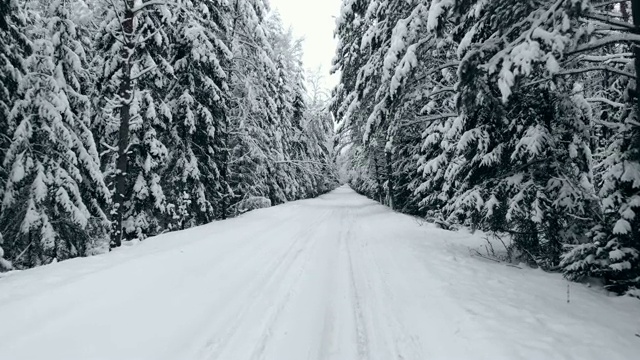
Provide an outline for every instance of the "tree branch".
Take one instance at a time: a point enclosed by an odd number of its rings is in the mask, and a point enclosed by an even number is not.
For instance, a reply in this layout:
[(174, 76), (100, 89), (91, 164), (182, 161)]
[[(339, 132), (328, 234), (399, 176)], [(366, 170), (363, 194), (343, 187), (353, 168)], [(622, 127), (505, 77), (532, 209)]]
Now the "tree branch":
[(640, 43), (640, 34), (624, 33), (607, 36), (585, 44), (581, 45), (577, 47), (573, 50), (567, 53), (568, 56), (577, 54), (597, 49), (607, 45), (613, 44), (628, 43), (632, 44), (635, 43)]
[(439, 120), (449, 118), (456, 117), (459, 115), (456, 113), (450, 112), (452, 113), (446, 113), (435, 115), (419, 117), (415, 120), (400, 124), (400, 127), (404, 127), (427, 122), (433, 122)]

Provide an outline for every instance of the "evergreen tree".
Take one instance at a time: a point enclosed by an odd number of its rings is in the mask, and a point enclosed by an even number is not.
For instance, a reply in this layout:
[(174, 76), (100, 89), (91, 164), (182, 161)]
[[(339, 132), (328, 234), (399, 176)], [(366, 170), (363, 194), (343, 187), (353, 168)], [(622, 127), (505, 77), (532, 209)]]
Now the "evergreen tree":
[(282, 28), (279, 17), (270, 15), (266, 0), (203, 1), (183, 0), (167, 3), (149, 0), (82, 0), (30, 1), (22, 8), (10, 0), (0, 1), (1, 88), (0, 183), (0, 240), (3, 255), (1, 268), (24, 268), (102, 251), (108, 241), (111, 247), (120, 246), (123, 240), (148, 237), (163, 232), (199, 225), (257, 207), (318, 195), (336, 185), (329, 140), (332, 136), (331, 119), (321, 104), (308, 108), (300, 42)]
[(25, 59), (30, 49), (30, 43), (24, 33), (26, 22), (23, 10), (15, 0), (1, 0), (0, 5), (0, 197), (3, 196), (4, 188), (8, 175), (8, 171), (3, 165), (5, 156), (10, 145), (12, 132), (15, 128), (15, 124), (10, 123), (10, 112), (18, 96), (18, 87), (25, 73)]
[(40, 22), (35, 24), (33, 38), (33, 54), (26, 60), (27, 72), (19, 87), (20, 99), (14, 104), (9, 120), (17, 125), (5, 161), (6, 168), (10, 170), (3, 200), (0, 227), (4, 229), (6, 256), (16, 267), (23, 268), (77, 256), (84, 256), (92, 234), (101, 232), (94, 228), (106, 225), (106, 218), (100, 207), (108, 201), (108, 192), (101, 176), (95, 144), (89, 128), (90, 102), (81, 85), (86, 65), (82, 44), (78, 41), (75, 26), (69, 18), (68, 3), (56, 1), (49, 3)]
[(171, 85), (170, 78), (174, 76), (174, 70), (169, 60), (172, 41), (171, 33), (175, 19), (168, 5), (148, 1), (138, 2), (128, 0), (121, 3), (114, 3), (105, 7), (97, 47), (102, 56), (99, 63), (101, 77), (100, 82), (98, 107), (104, 109), (94, 124), (98, 137), (102, 139), (107, 149), (102, 159), (105, 175), (112, 187), (113, 207), (111, 214), (113, 224), (111, 246), (120, 246), (122, 239), (142, 238), (159, 233), (165, 225), (163, 220), (167, 212), (167, 204), (161, 179), (167, 163), (168, 153), (166, 145), (172, 113), (164, 99)]
[(273, 157), (277, 155), (280, 138), (275, 133), (278, 127), (279, 118), (276, 100), (277, 96), (276, 86), (278, 69), (273, 60), (275, 55), (269, 37), (269, 30), (266, 16), (267, 4), (263, 1), (237, 0), (232, 10), (234, 21), (230, 30), (233, 56), (230, 65), (230, 100), (221, 140), (225, 140), (222, 153), (223, 184), (227, 186), (223, 201), (223, 216), (227, 216), (228, 209), (232, 207), (238, 209), (250, 198), (268, 199), (271, 205), (285, 201), (284, 195), (277, 183), (276, 164)]
[(4, 250), (3, 250), (1, 245), (3, 244), (2, 236), (0, 233), (0, 271), (4, 271), (11, 270), (13, 267), (12, 263), (5, 259), (4, 258)]
[(169, 228), (180, 229), (209, 222), (216, 218), (217, 194), (222, 190), (219, 185), (219, 173), (215, 159), (214, 146), (225, 103), (227, 84), (227, 75), (222, 65), (232, 55), (220, 37), (224, 33), (226, 24), (224, 19), (220, 19), (222, 4), (218, 2), (199, 1), (186, 4), (179, 10), (172, 61), (175, 78), (167, 96), (168, 106), (171, 110), (171, 122), (169, 144), (169, 165), (163, 180), (170, 206), (168, 214), (171, 218)]
[(336, 29), (339, 45), (335, 65), (342, 72), (341, 81), (334, 91), (332, 110), (339, 121), (337, 142), (353, 187), (400, 210), (431, 218), (446, 226), (455, 223), (511, 235), (516, 253), (533, 264), (550, 270), (562, 267), (569, 278), (578, 279), (587, 275), (604, 277), (609, 288), (620, 292), (637, 285), (640, 256), (637, 240), (637, 158), (636, 85), (633, 79), (637, 60), (633, 32), (637, 30), (633, 9), (637, 2), (546, 0), (532, 2), (510, 1), (493, 2), (436, 0), (412, 3), (374, 0), (345, 2)]

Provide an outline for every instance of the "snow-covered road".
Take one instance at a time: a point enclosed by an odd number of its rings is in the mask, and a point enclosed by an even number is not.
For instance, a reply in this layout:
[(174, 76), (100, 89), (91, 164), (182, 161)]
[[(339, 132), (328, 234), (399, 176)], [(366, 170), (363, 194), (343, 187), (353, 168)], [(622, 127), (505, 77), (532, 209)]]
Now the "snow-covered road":
[(150, 239), (140, 244), (96, 257), (74, 260), (0, 277), (0, 359), (157, 359), (284, 360), (325, 359), (349, 360), (442, 359), (635, 359), (640, 350), (640, 302), (629, 298), (608, 297), (578, 284), (571, 284), (571, 302), (567, 304), (567, 282), (557, 275), (506, 266), (469, 256), (469, 247), (479, 247), (483, 240), (466, 232), (447, 232), (392, 211), (356, 194), (346, 186), (322, 197), (255, 211), (233, 219)]

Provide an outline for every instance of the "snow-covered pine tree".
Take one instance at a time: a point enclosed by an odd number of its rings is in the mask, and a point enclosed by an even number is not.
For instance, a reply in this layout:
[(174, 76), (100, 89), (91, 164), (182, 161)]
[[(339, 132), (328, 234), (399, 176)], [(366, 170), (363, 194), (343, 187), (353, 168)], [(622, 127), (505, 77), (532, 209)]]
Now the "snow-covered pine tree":
[[(388, 44), (384, 50), (380, 83), (376, 91), (376, 104), (368, 120), (368, 129), (383, 128), (386, 133), (385, 151), (392, 174), (389, 179), (393, 185), (387, 187), (394, 190), (393, 199), (397, 208), (416, 214), (424, 214), (426, 206), (419, 204), (419, 197), (414, 195), (422, 181), (415, 176), (418, 170), (424, 171), (424, 162), (432, 159), (423, 157), (425, 154), (442, 156), (446, 152), (438, 147), (429, 151), (425, 143), (421, 150), (420, 135), (431, 138), (439, 136), (440, 124), (456, 117), (454, 84), (456, 78), (451, 68), (456, 66), (455, 54), (450, 37), (436, 38), (435, 33), (427, 28), (429, 21), (428, 2), (408, 4), (403, 2), (390, 2), (386, 4), (391, 14), (385, 22), (390, 28), (386, 33)], [(427, 195), (441, 198), (442, 190), (433, 188)], [(432, 179), (441, 185), (442, 181)]]
[(223, 3), (216, 1), (192, 1), (184, 4), (177, 12), (176, 30), (171, 59), (175, 78), (166, 97), (172, 118), (168, 143), (169, 151), (169, 166), (164, 175), (163, 182), (169, 206), (169, 229), (178, 229), (206, 223), (216, 218), (216, 206), (219, 199), (218, 194), (224, 190), (219, 185), (219, 171), (214, 160), (215, 154), (214, 147), (217, 129), (220, 125), (228, 89), (226, 72), (222, 67), (232, 55), (221, 37), (229, 24)]
[[(360, 26), (358, 30), (339, 21), (338, 34), (342, 39), (355, 43), (339, 50), (338, 58), (343, 74), (356, 73), (351, 78), (343, 76), (342, 83), (337, 90), (334, 105), (337, 118), (343, 120), (339, 131), (345, 133), (342, 126), (350, 124), (349, 132), (355, 135), (354, 127), (360, 127), (357, 131), (364, 138), (354, 141), (362, 142), (358, 166), (370, 169), (361, 175), (370, 174), (370, 180), (363, 182), (371, 192), (391, 206), (417, 210), (417, 201), (412, 193), (417, 185), (415, 174), (417, 166), (414, 157), (418, 153), (421, 121), (416, 121), (414, 108), (426, 98), (418, 81), (405, 89), (404, 85), (414, 74), (417, 64), (417, 52), (424, 51), (426, 40), (423, 35), (430, 35), (421, 29), (426, 21), (427, 3), (410, 3), (399, 1), (370, 1), (354, 13), (354, 3), (346, 3), (343, 14), (348, 17), (360, 16), (350, 23)], [(359, 56), (354, 56), (352, 61), (345, 61), (351, 56), (341, 53), (348, 49), (352, 53), (359, 52)], [(358, 33), (356, 40), (349, 40)]]
[[(232, 214), (231, 206), (237, 201), (231, 183), (234, 175), (230, 175), (230, 165), (234, 164), (233, 157), (248, 153), (239, 149), (234, 145), (235, 135), (240, 134), (241, 130), (234, 134), (233, 130), (238, 128), (232, 124), (239, 118), (238, 114), (242, 112), (239, 104), (245, 95), (242, 82), (238, 80), (238, 75), (243, 75), (238, 67), (240, 61), (236, 60), (240, 53), (242, 45), (238, 42), (247, 20), (247, 7), (252, 5), (243, 0), (236, 0), (228, 3), (225, 11), (229, 20), (228, 25), (225, 29), (224, 40), (229, 50), (229, 58), (223, 64), (223, 68), (227, 75), (228, 91), (225, 97), (226, 102), (221, 114), (221, 120), (218, 127), (214, 145), (215, 157), (215, 162), (219, 172), (218, 191), (217, 190), (218, 202), (216, 209), (216, 217), (224, 219)], [(256, 20), (252, 24), (258, 26), (262, 18)], [(261, 27), (252, 29), (261, 30)], [(251, 14), (256, 15), (254, 10)], [(263, 34), (259, 30), (257, 33)]]
[(329, 110), (330, 102), (330, 96), (324, 89), (322, 76), (319, 69), (315, 71), (308, 71), (305, 77), (306, 105), (303, 120), (300, 142), (304, 142), (306, 148), (308, 161), (306, 162), (307, 172), (314, 178), (313, 185), (308, 185), (307, 196), (316, 196), (332, 189), (338, 180), (335, 164), (335, 156), (333, 150), (333, 119)]
[[(16, 126), (5, 161), (9, 174), (3, 199), (0, 227), (4, 229), (6, 257), (18, 268), (30, 267), (85, 254), (91, 235), (101, 232), (95, 227), (106, 226), (106, 217), (100, 207), (108, 201), (108, 191), (103, 181), (93, 137), (89, 129), (90, 103), (82, 85), (86, 69), (86, 61), (82, 44), (77, 39), (76, 27), (69, 17), (70, 1), (56, 0), (45, 5), (43, 15), (37, 18), (33, 26), (33, 52), (26, 61), (27, 72), (18, 89), (20, 96), (14, 105), (9, 118)], [(94, 228), (88, 228), (91, 222)]]
[(402, 37), (394, 39), (392, 32), (396, 19), (405, 15), (406, 7), (400, 6), (394, 2), (383, 2), (374, 0), (369, 2), (368, 7), (364, 15), (365, 31), (360, 44), (361, 51), (365, 54), (366, 62), (359, 71), (356, 85), (361, 101), (360, 110), (367, 119), (363, 129), (363, 145), (373, 148), (372, 155), (377, 169), (376, 174), (378, 184), (384, 181), (384, 203), (393, 208), (395, 195), (393, 187), (394, 182), (393, 142), (390, 136), (390, 125), (393, 115), (390, 109), (391, 99), (387, 96), (386, 91), (378, 91), (384, 86), (385, 78), (388, 73), (385, 69), (385, 55), (388, 49), (397, 44), (393, 40), (403, 41)]
[[(10, 145), (12, 132), (15, 128), (15, 124), (9, 124), (10, 112), (18, 95), (18, 86), (25, 72), (25, 59), (29, 52), (30, 43), (25, 34), (26, 19), (23, 10), (17, 0), (0, 0), (0, 7), (0, 198), (2, 198), (8, 174), (8, 170), (3, 165), (5, 156)], [(4, 230), (0, 229), (0, 233)]]
[(275, 76), (277, 70), (273, 60), (274, 55), (269, 40), (269, 34), (266, 19), (268, 8), (266, 1), (237, 0), (232, 3), (231, 16), (234, 20), (228, 30), (228, 41), (231, 45), (232, 58), (229, 64), (229, 100), (224, 122), (218, 138), (218, 161), (221, 172), (222, 200), (221, 212), (223, 217), (230, 216), (231, 212), (244, 211), (245, 204), (251, 199), (262, 199), (262, 203), (273, 203), (281, 196), (273, 195), (275, 189), (269, 185), (276, 181), (272, 153), (277, 146), (278, 141), (274, 133), (278, 119), (274, 88)]
[(383, 186), (384, 178), (379, 152), (375, 147), (363, 145), (363, 132), (364, 124), (367, 120), (366, 103), (363, 99), (365, 95), (361, 79), (370, 69), (364, 67), (368, 60), (368, 51), (360, 45), (369, 25), (365, 20), (370, 1), (358, 0), (342, 3), (341, 11), (336, 23), (335, 35), (338, 39), (338, 46), (333, 63), (332, 73), (340, 71), (340, 84), (333, 90), (330, 108), (337, 122), (336, 137), (336, 151), (341, 154), (342, 160), (346, 167), (340, 171), (347, 172), (341, 176), (346, 177), (352, 187), (357, 191), (383, 202), (385, 194)]
[(598, 190), (601, 201), (602, 217), (591, 233), (592, 241), (575, 247), (564, 256), (562, 264), (565, 275), (570, 279), (578, 280), (586, 276), (594, 276), (603, 278), (608, 289), (620, 293), (638, 291), (640, 284), (640, 148), (640, 127), (637, 122), (640, 117), (640, 99), (637, 81), (633, 80), (640, 70), (640, 52), (637, 47), (640, 41), (636, 36), (640, 28), (640, 1), (607, 2), (594, 0), (590, 9), (583, 15), (590, 23), (591, 37), (570, 50), (573, 69), (567, 70), (580, 74), (589, 71), (603, 72), (603, 89), (592, 97), (591, 101), (598, 104), (600, 109), (599, 126), (602, 136), (597, 145), (602, 147), (597, 154), (596, 176), (600, 185)]
[(448, 202), (457, 186), (456, 182), (449, 182), (446, 178), (459, 136), (458, 128), (453, 125), (459, 124), (459, 116), (457, 106), (457, 93), (452, 91), (458, 81), (456, 70), (459, 64), (456, 54), (456, 44), (450, 36), (446, 36), (434, 45), (420, 46), (418, 61), (428, 66), (420, 68), (411, 82), (421, 83), (419, 86), (408, 84), (410, 88), (417, 87), (416, 100), (420, 102), (419, 113), (415, 120), (409, 120), (406, 126), (414, 126), (416, 122), (423, 125), (422, 132), (421, 147), (417, 163), (421, 179), (415, 190), (415, 194), (420, 198), (420, 210), (429, 218), (440, 222), (445, 221), (444, 206)]
[(289, 200), (293, 200), (304, 196), (303, 184), (310, 182), (307, 166), (311, 163), (306, 162), (306, 145), (303, 141), (302, 127), (304, 111), (306, 106), (303, 98), (305, 89), (303, 83), (304, 77), (301, 61), (302, 50), (300, 40), (294, 40), (291, 30), (285, 32), (278, 18), (272, 17), (272, 21), (269, 25), (269, 38), (273, 54), (273, 62), (275, 66), (274, 79), (271, 86), (273, 91), (276, 114), (272, 132), (277, 140), (275, 149), (271, 149), (273, 166), (276, 181), (272, 181), (269, 186), (282, 194), (280, 199), (276, 198), (271, 200), (277, 204)]
[[(561, 92), (578, 88), (561, 80), (551, 82), (549, 77), (557, 74), (563, 47), (581, 36), (570, 24), (582, 10), (580, 3), (564, 7), (563, 1), (550, 1), (536, 4), (508, 1), (498, 3), (433, 1), (431, 5), (427, 28), (437, 30), (446, 27), (445, 13), (454, 19), (453, 37), (459, 43), (458, 52), (462, 60), (458, 69), (459, 108), (461, 115), (452, 126), (458, 137), (455, 152), (446, 170), (448, 182), (457, 185), (446, 207), (450, 220), (461, 221), (476, 226), (484, 226), (486, 221), (513, 235), (516, 244), (530, 260), (549, 267), (558, 265), (563, 241), (573, 241), (585, 231), (575, 228), (587, 214), (589, 202), (593, 201), (589, 147), (590, 115), (581, 105), (579, 95), (562, 97)], [(503, 34), (505, 44), (495, 44), (494, 34)], [(530, 96), (531, 87), (535, 87), (543, 96)], [(546, 79), (530, 85), (522, 79)], [(562, 120), (568, 117), (575, 119), (567, 123)], [(564, 233), (560, 229), (571, 229)]]
[[(333, 138), (333, 122), (329, 109), (329, 103), (328, 94), (323, 91), (321, 86), (322, 78), (318, 75), (314, 78), (307, 79), (306, 76), (315, 76), (311, 73), (304, 72), (302, 67), (300, 43), (289, 40), (289, 57), (288, 66), (290, 75), (288, 77), (291, 88), (292, 111), (291, 116), (292, 132), (289, 138), (291, 164), (297, 168), (296, 182), (298, 187), (296, 199), (316, 196), (330, 190), (335, 186), (337, 179), (334, 163), (332, 142)], [(288, 34), (286, 38), (292, 38)], [(315, 81), (316, 85), (312, 85)]]
[[(392, 179), (395, 204), (402, 202), (402, 209), (511, 235), (524, 258), (546, 268), (557, 268), (565, 246), (592, 240), (568, 253), (560, 264), (571, 279), (592, 275), (604, 277), (610, 289), (621, 291), (638, 285), (640, 255), (637, 242), (640, 175), (638, 158), (637, 93), (635, 78), (637, 30), (640, 2), (552, 0), (531, 2), (466, 0), (462, 1), (436, 0), (410, 3), (390, 1), (344, 1), (336, 32), (339, 44), (335, 67), (343, 73), (333, 95), (332, 110), (339, 122), (337, 145), (354, 189), (379, 198), (387, 177)], [(422, 180), (411, 175), (415, 167), (404, 159), (417, 155), (417, 168)], [(422, 146), (418, 152), (414, 143), (417, 132), (422, 132)], [(404, 195), (416, 188), (417, 200)], [(595, 177), (591, 154), (596, 151)], [(421, 200), (420, 207), (406, 206)]]
[(172, 83), (173, 69), (169, 60), (172, 42), (172, 35), (175, 18), (168, 4), (153, 1), (127, 0), (122, 2), (106, 4), (97, 41), (97, 49), (101, 56), (98, 65), (101, 74), (98, 107), (103, 109), (94, 126), (104, 148), (102, 160), (106, 177), (111, 185), (113, 197), (111, 247), (119, 247), (123, 239), (142, 238), (159, 233), (165, 225), (166, 199), (161, 181), (168, 154), (166, 144), (172, 113), (164, 99)]
[[(321, 167), (332, 168), (329, 161), (317, 159), (310, 149), (307, 128), (304, 80), (304, 72), (302, 68), (300, 41), (293, 38), (291, 31), (283, 30), (278, 13), (267, 14), (266, 3), (261, 1), (238, 1), (232, 3), (233, 20), (229, 29), (230, 48), (233, 55), (227, 70), (230, 94), (225, 113), (227, 121), (219, 132), (217, 157), (221, 174), (221, 182), (227, 189), (222, 207), (224, 216), (247, 210), (256, 206), (272, 205), (317, 194), (322, 182), (328, 188), (332, 186), (331, 177), (316, 171)], [(322, 137), (330, 136), (328, 132), (317, 136)]]
[(2, 234), (0, 234), (0, 272), (11, 270), (13, 267), (12, 263), (5, 259), (4, 256), (4, 250), (2, 249), (3, 239)]

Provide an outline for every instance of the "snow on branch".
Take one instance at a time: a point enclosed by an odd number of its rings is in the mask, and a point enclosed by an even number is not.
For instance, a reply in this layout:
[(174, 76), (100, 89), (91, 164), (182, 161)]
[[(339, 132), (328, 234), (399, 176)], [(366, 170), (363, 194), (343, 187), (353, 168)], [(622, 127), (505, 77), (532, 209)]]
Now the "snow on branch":
[(460, 61), (451, 61), (453, 62), (448, 62), (444, 64), (434, 68), (416, 79), (416, 81), (420, 81), (427, 78), (429, 76), (433, 74), (448, 68), (456, 67), (456, 68), (460, 65)]
[(626, 2), (627, 0), (613, 0), (609, 1), (605, 1), (601, 3), (597, 3), (591, 5), (595, 8), (609, 7), (607, 6), (611, 5), (614, 5)]
[(136, 80), (140, 78), (146, 74), (156, 69), (157, 67), (157, 65), (154, 65), (150, 66), (145, 69), (141, 70), (134, 75), (132, 73), (131, 80)]
[(628, 43), (640, 43), (640, 34), (628, 33), (618, 33), (618, 34), (607, 36), (601, 38), (585, 44), (581, 45), (577, 47), (573, 50), (568, 52), (567, 55), (573, 55), (597, 49), (607, 45), (613, 44)]
[(453, 112), (448, 112), (450, 113), (445, 113), (441, 114), (426, 116), (417, 117), (417, 119), (412, 121), (406, 122), (400, 124), (400, 127), (404, 127), (411, 126), (417, 124), (424, 123), (428, 123), (448, 118), (453, 118), (458, 116), (458, 114)]
[(572, 75), (584, 73), (594, 71), (605, 71), (609, 72), (623, 76), (629, 77), (631, 79), (636, 79), (635, 75), (629, 72), (617, 69), (612, 67), (606, 66), (593, 66), (591, 67), (579, 68), (560, 71), (552, 76), (533, 81), (523, 85), (525, 87), (533, 86), (553, 80), (554, 77), (564, 75)]
[(593, 66), (591, 67), (581, 68), (565, 70), (556, 73), (556, 75), (564, 75), (577, 74), (586, 72), (597, 71), (606, 71), (623, 76), (629, 77), (630, 78), (635, 79), (635, 74), (622, 70), (607, 66)]
[(585, 99), (587, 102), (596, 103), (604, 103), (609, 105), (613, 107), (619, 107), (621, 108), (626, 106), (625, 104), (613, 101), (609, 99), (602, 97), (594, 97)]
[(148, 7), (155, 6), (164, 5), (168, 5), (168, 4), (167, 0), (152, 0), (140, 4), (136, 6), (135, 6), (130, 9), (133, 14), (136, 14)]
[(590, 19), (602, 22), (606, 24), (618, 27), (622, 29), (625, 29), (629, 31), (633, 31), (635, 29), (634, 25), (623, 21), (612, 18), (610, 14), (596, 13), (589, 13), (584, 15), (584, 17)]
[(452, 86), (450, 87), (444, 87), (434, 91), (427, 96), (429, 97), (433, 97), (439, 94), (449, 92), (454, 92), (456, 91), (454, 87)]
[(631, 57), (634, 55), (630, 52), (625, 52), (623, 53), (618, 53), (603, 55), (582, 55), (574, 60), (577, 61), (600, 62), (609, 63), (619, 63), (626, 64), (632, 61)]

